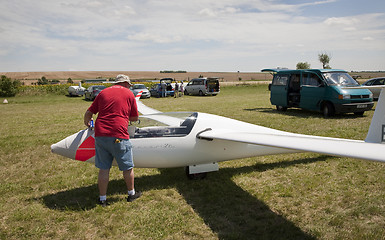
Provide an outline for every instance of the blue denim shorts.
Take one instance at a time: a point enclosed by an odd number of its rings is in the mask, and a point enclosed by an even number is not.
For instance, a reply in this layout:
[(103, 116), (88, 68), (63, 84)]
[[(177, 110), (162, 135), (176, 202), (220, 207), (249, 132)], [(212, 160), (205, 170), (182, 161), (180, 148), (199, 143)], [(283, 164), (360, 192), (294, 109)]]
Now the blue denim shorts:
[(121, 139), (113, 137), (95, 137), (95, 153), (96, 151), (95, 160), (95, 166), (100, 169), (110, 169), (112, 165), (113, 159), (116, 159), (116, 161), (120, 170), (123, 171), (132, 169), (134, 167), (132, 149), (132, 145), (129, 139)]

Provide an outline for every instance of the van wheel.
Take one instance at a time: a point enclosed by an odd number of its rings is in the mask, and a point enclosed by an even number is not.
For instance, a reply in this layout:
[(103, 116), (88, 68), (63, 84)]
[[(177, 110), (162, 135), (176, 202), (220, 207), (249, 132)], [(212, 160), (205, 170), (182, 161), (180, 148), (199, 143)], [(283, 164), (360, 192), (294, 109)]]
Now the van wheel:
[(279, 106), (281, 105), (276, 105), (277, 112), (278, 111), (283, 111), (283, 112), (287, 110), (287, 107)]
[(203, 96), (203, 93), (200, 89), (199, 94), (199, 96)]
[(184, 95), (188, 95), (190, 94), (186, 91), (188, 90), (184, 90)]
[(328, 102), (324, 104), (322, 110), (322, 111), (324, 118), (328, 118), (329, 117), (334, 116), (335, 112), (334, 107), (331, 103)]
[(354, 112), (354, 115), (359, 116), (363, 116), (364, 115), (364, 111), (360, 112)]

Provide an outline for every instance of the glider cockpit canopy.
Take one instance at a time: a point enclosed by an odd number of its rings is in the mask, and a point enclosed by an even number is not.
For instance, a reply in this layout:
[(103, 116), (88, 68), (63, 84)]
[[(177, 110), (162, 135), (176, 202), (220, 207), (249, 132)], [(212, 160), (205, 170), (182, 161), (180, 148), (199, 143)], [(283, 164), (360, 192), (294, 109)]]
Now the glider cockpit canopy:
[(179, 112), (175, 113), (160, 113), (147, 115), (143, 115), (139, 116), (139, 120), (138, 124), (133, 125), (129, 127), (130, 139), (142, 138), (147, 138), (170, 137), (182, 137), (188, 135), (191, 131), (196, 121), (198, 114), (197, 112)]

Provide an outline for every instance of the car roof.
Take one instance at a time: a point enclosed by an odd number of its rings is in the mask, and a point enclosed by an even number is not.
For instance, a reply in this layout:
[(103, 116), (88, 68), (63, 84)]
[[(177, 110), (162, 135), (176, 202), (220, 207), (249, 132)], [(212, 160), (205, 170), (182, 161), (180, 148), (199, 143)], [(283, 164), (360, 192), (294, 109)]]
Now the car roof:
[(347, 72), (347, 71), (340, 69), (296, 69), (298, 70), (288, 69), (279, 68), (277, 69), (262, 69), (261, 72), (267, 72), (280, 73), (284, 73), (307, 72), (316, 72), (320, 73), (337, 72)]
[(375, 77), (377, 78), (372, 78), (366, 81), (368, 81), (378, 80), (385, 79), (385, 77)]

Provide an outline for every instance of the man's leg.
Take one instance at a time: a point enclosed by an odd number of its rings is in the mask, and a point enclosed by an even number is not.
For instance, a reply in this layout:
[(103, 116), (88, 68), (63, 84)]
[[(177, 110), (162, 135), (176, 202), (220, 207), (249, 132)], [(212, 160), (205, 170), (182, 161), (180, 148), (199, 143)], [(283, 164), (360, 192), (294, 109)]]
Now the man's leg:
[(109, 175), (110, 169), (99, 169), (98, 181), (98, 185), (99, 191), (100, 196), (106, 196), (107, 192), (108, 185), (109, 181)]
[(135, 190), (134, 189), (134, 172), (133, 167), (132, 169), (123, 171), (123, 175), (125, 183), (126, 183), (127, 189), (129, 191)]
[(134, 172), (133, 167), (132, 169), (123, 171), (123, 174), (125, 182), (127, 187), (128, 193), (127, 201), (130, 202), (131, 202), (140, 197), (143, 194), (139, 191), (135, 191), (134, 188)]

